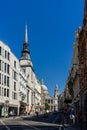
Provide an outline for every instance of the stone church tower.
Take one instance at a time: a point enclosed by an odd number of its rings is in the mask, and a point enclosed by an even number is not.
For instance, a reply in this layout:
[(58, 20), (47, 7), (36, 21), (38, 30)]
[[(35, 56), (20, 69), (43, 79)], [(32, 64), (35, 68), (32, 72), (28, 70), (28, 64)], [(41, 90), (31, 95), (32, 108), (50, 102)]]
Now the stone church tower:
[(34, 102), (34, 93), (33, 88), (34, 84), (33, 86), (34, 71), (32, 62), (30, 58), (30, 52), (28, 46), (29, 48), (28, 41), (28, 35), (27, 26), (26, 24), (24, 38), (23, 49), (21, 54), (20, 65), (22, 69), (26, 75), (28, 83), (27, 81), (27, 103), (29, 104), (27, 104), (29, 111), (31, 110), (33, 102)]
[(55, 106), (54, 110), (58, 110), (58, 102), (59, 90), (58, 85), (56, 85), (54, 92), (54, 102)]
[(59, 92), (58, 85), (56, 85), (54, 92), (54, 97), (57, 98), (58, 98)]

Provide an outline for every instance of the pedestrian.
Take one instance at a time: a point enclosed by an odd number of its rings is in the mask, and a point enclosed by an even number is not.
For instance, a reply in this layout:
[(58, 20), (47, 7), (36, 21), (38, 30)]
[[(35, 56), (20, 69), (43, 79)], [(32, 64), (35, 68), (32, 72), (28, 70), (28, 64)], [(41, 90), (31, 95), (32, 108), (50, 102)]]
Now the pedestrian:
[(38, 116), (38, 112), (36, 112), (37, 118)]
[(75, 117), (74, 110), (72, 110), (70, 114), (71, 123), (74, 125), (75, 123)]

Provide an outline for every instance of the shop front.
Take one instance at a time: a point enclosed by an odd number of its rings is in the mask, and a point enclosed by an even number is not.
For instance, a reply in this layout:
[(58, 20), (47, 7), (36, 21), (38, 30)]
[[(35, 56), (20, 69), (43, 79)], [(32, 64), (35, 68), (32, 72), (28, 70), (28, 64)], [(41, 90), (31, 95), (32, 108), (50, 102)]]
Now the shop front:
[(8, 109), (9, 116), (17, 116), (18, 114), (18, 107), (14, 106), (9, 106), (9, 111)]
[(19, 115), (23, 115), (27, 114), (27, 109), (26, 111), (27, 104), (23, 102), (20, 102)]

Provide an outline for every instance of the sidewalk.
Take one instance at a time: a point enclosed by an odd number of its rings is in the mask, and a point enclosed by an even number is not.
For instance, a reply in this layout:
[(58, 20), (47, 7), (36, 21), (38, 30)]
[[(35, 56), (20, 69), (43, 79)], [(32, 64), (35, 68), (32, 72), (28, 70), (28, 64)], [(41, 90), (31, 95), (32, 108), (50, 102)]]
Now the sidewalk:
[(65, 124), (64, 124), (66, 128), (67, 126), (67, 129), (70, 128), (70, 130), (87, 130), (87, 126), (86, 122), (81, 125), (83, 126), (79, 125), (81, 126), (73, 125), (68, 125), (68, 126)]
[(10, 119), (8, 120), (15, 119), (19, 119), (26, 118), (37, 117), (34, 115), (19, 115), (21, 116), (17, 116), (13, 117), (15, 116), (9, 117), (0, 117), (0, 120), (7, 120)]
[(81, 129), (77, 126), (74, 126), (73, 124), (73, 126), (68, 124), (64, 124), (65, 129), (63, 130), (79, 130)]
[(64, 124), (64, 127), (63, 125), (59, 127), (59, 130), (81, 130), (81, 129), (73, 126), (67, 125), (69, 124)]
[(4, 120), (2, 121), (7, 120), (18, 119), (22, 117), (20, 116), (16, 116), (14, 117), (1, 117), (0, 120)]

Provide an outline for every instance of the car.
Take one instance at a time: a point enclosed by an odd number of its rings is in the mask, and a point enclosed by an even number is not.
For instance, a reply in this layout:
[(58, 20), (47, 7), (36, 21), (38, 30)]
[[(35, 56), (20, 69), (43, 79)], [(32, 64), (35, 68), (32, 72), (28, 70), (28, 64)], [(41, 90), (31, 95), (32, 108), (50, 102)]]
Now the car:
[(48, 113), (44, 113), (43, 116), (43, 118), (48, 118)]
[(58, 111), (53, 111), (54, 116), (55, 115), (58, 114)]

